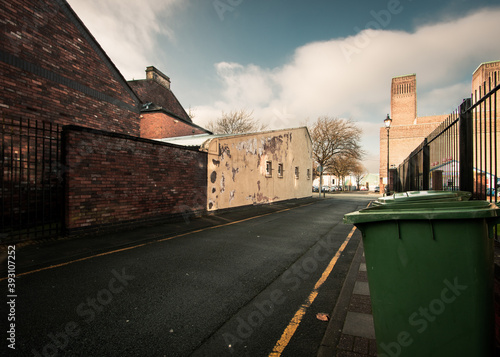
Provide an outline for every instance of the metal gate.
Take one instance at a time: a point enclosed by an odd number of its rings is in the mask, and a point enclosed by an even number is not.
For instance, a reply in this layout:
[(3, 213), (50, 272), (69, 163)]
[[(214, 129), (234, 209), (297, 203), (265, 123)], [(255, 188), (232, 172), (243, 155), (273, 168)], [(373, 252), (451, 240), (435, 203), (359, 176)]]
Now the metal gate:
[(61, 155), (60, 126), (49, 123), (30, 120), (20, 120), (2, 118), (0, 123), (1, 129), (1, 168), (0, 172), (1, 186), (0, 206), (1, 210), (0, 243), (9, 243), (57, 236), (61, 234), (63, 215), (63, 185), (60, 159)]

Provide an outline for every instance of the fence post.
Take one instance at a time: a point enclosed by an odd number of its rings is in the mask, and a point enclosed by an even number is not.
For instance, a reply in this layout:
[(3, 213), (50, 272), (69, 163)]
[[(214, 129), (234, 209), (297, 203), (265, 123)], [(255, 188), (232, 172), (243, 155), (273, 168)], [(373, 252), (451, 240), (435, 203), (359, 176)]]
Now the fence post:
[(474, 187), (473, 166), (473, 119), (472, 110), (470, 110), (472, 103), (471, 98), (466, 98), (460, 106), (459, 127), (459, 181), (460, 179), (459, 187), (461, 191), (473, 192)]
[(429, 190), (429, 186), (430, 166), (430, 150), (428, 144), (427, 138), (424, 139), (424, 140), (422, 152), (423, 154), (423, 180), (422, 184), (423, 186), (423, 190)]

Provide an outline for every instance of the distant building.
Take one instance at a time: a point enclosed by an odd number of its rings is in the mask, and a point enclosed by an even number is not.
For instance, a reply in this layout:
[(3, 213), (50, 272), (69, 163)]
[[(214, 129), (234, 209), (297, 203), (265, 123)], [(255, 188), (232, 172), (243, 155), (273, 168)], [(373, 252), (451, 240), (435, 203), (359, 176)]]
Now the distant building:
[(157, 69), (153, 65), (146, 68), (146, 79), (129, 81), (129, 85), (137, 94), (141, 100), (140, 133), (140, 137), (153, 139), (171, 137), (201, 134), (211, 132), (193, 123), (191, 119), (173, 93), (170, 86), (170, 78)]
[[(323, 186), (327, 186), (330, 190), (333, 187), (337, 187), (341, 184), (340, 180), (337, 176), (326, 173), (323, 173), (321, 182)], [(313, 186), (319, 187), (320, 182), (320, 178), (316, 177), (313, 182)]]
[[(334, 191), (340, 188), (345, 189), (358, 190), (357, 182), (355, 177), (351, 175), (347, 176), (342, 180), (342, 179), (334, 175), (328, 174), (323, 174), (322, 181), (324, 187), (328, 187), (328, 191)], [(364, 174), (359, 183), (359, 189), (362, 190), (374, 191), (375, 187), (379, 185), (379, 178), (378, 174)], [(313, 180), (313, 186), (319, 187), (320, 178), (318, 177)]]
[[(398, 166), (440, 123), (446, 119), (447, 115), (443, 115), (422, 117), (417, 117), (417, 94), (416, 73), (392, 78), (391, 91), (391, 111), (390, 115), (392, 122), (390, 129), (389, 154), (389, 166)], [(380, 158), (379, 181), (380, 186), (383, 187), (384, 181), (387, 177), (387, 132), (384, 126), (380, 131)]]
[[(450, 115), (442, 115), (422, 117), (417, 117), (417, 95), (416, 74), (410, 74), (392, 78), (391, 91), (391, 115), (392, 123), (390, 128), (389, 149), (389, 167), (398, 167), (409, 155), (413, 150), (417, 148), (430, 133)], [(497, 78), (497, 84), (500, 84), (500, 61), (482, 63), (474, 72), (472, 76), (472, 96), (478, 98), (486, 93), (495, 86), (494, 78)], [(387, 131), (384, 127), (380, 127), (380, 160), (379, 177), (381, 188), (387, 177)], [(492, 78), (493, 83), (489, 84), (489, 78)]]
[(361, 186), (364, 186), (367, 190), (372, 191), (374, 191), (377, 186), (379, 186), (379, 175), (370, 173), (370, 174), (365, 175), (361, 181)]
[(207, 179), (207, 210), (211, 211), (247, 205), (267, 203), (291, 199), (310, 197), (312, 193), (312, 142), (308, 131), (306, 127), (292, 129), (274, 130), (247, 134), (199, 135), (185, 137), (161, 139), (161, 141), (188, 147), (199, 147), (199, 151), (208, 152)]

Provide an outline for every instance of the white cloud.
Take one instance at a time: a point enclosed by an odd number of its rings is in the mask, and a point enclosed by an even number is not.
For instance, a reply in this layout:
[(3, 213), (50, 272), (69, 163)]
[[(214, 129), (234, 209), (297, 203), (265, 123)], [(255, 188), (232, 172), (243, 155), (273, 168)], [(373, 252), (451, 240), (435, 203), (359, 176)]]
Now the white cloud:
[[(193, 107), (196, 124), (204, 125), (210, 120), (218, 117), (223, 110), (246, 109), (254, 112), (254, 116), (274, 128), (295, 127), (324, 115), (351, 118), (364, 126), (363, 148), (372, 155), (378, 154), (378, 127), (390, 109), (390, 86), (392, 76), (417, 73), (418, 114), (423, 115), (442, 114), (458, 106), (463, 98), (469, 96), (472, 71), (482, 62), (500, 59), (500, 50), (494, 35), (500, 33), (500, 8), (489, 8), (454, 19), (448, 18), (439, 23), (423, 24), (411, 32), (385, 30), (391, 23), (385, 23), (378, 30), (373, 24), (359, 27), (373, 29), (363, 30), (354, 36), (310, 43), (296, 49), (289, 62), (275, 68), (267, 68), (253, 64), (246, 65), (224, 61), (214, 64), (214, 70), (221, 87), (213, 86), (210, 97), (218, 97), (217, 101)], [(190, 5), (186, 0), (124, 0), (119, 2), (95, 0), (68, 0), (72, 7), (127, 79), (143, 78), (146, 65), (161, 63), (162, 52), (157, 42), (160, 35), (175, 43), (176, 37), (171, 25), (179, 11)], [(378, 171), (378, 165), (370, 165), (370, 170)]]
[(228, 104), (235, 104), (243, 102), (250, 107), (259, 107), (268, 104), (269, 99), (273, 97), (272, 88), (272, 81), (268, 72), (255, 65), (249, 65), (245, 67), (241, 65), (234, 63), (221, 62), (216, 65), (216, 70), (219, 77), (223, 83), (225, 89), (222, 94), (224, 101)]
[(145, 0), (141, 1), (131, 0), (112, 1), (92, 0), (68, 0), (71, 6), (97, 40), (119, 70), (128, 79), (145, 77), (144, 71), (147, 65), (156, 62), (155, 41), (158, 35), (162, 35), (175, 42), (175, 34), (168, 25), (168, 21), (178, 9), (185, 5), (185, 1), (179, 0)]
[[(307, 118), (313, 122), (318, 116), (327, 115), (352, 118), (356, 121), (363, 122), (366, 129), (363, 138), (364, 149), (371, 155), (378, 154), (378, 130), (372, 130), (381, 126), (384, 117), (390, 110), (390, 85), (392, 77), (410, 73), (417, 73), (418, 112), (426, 115), (441, 114), (458, 106), (463, 98), (470, 94), (470, 81), (464, 84), (464, 78), (471, 78), (472, 72), (481, 62), (500, 59), (500, 49), (496, 44), (493, 34), (500, 34), (500, 8), (490, 8), (456, 19), (440, 23), (423, 25), (411, 33), (400, 31), (378, 30), (365, 30), (351, 37), (311, 43), (297, 49), (291, 61), (278, 68), (270, 69), (257, 66), (223, 62), (216, 64), (217, 74), (223, 84), (219, 101), (212, 107), (201, 108), (195, 121), (202, 125), (223, 109), (247, 108), (254, 111), (255, 116), (275, 128), (301, 125)], [(374, 172), (378, 171), (378, 165), (370, 164), (369, 169)]]
[(448, 114), (457, 109), (462, 100), (469, 96), (471, 89), (471, 83), (470, 80), (462, 83), (458, 83), (447, 86), (438, 87), (425, 92), (421, 95), (418, 95), (417, 99), (420, 104), (420, 109), (417, 114), (421, 116), (439, 115)]

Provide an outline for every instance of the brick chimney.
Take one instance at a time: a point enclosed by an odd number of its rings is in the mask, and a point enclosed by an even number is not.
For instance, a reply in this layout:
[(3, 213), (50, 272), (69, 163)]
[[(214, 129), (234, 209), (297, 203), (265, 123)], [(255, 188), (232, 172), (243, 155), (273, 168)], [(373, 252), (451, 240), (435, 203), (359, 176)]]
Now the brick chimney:
[(170, 90), (170, 86), (171, 82), (169, 77), (164, 74), (153, 66), (150, 66), (146, 68), (146, 79), (149, 80), (153, 80), (155, 81), (166, 88)]

